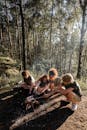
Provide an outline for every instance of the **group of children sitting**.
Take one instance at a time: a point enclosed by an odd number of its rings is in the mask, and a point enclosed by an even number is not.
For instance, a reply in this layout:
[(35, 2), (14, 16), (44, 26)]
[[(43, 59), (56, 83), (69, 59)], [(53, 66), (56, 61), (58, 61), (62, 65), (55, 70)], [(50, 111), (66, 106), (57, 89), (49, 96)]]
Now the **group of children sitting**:
[(59, 78), (58, 73), (56, 69), (55, 68), (51, 68), (48, 72), (48, 74), (46, 74), (42, 75), (36, 82), (34, 79), (31, 75), (29, 71), (28, 70), (24, 70), (22, 73), (23, 78), (24, 80), (20, 86), (21, 87), (23, 92), (23, 96), (25, 96), (26, 100), (25, 98), (26, 109), (29, 109), (30, 104), (32, 104), (32, 100), (36, 100), (35, 101), (38, 105), (38, 100), (36, 99), (39, 99), (41, 97), (45, 98), (49, 97), (51, 92), (56, 91), (60, 93), (66, 97), (67, 101), (72, 102), (71, 110), (75, 111), (76, 110), (77, 110), (78, 103), (81, 101), (81, 90), (79, 84), (74, 80), (73, 76), (69, 73), (67, 73), (63, 75), (60, 77)]

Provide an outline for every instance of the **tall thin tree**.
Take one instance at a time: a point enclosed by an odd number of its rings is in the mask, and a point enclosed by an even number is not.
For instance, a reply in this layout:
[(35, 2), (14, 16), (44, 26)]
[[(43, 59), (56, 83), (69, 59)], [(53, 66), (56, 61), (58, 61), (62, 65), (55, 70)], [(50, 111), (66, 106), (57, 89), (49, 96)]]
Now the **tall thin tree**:
[(22, 0), (19, 0), (19, 4), (20, 10), (21, 21), (22, 33), (22, 42), (23, 46), (22, 49), (23, 47), (22, 52), (22, 66), (25, 71), (26, 67), (26, 47), (25, 38), (25, 34), (24, 21), (23, 11), (22, 6)]
[(82, 60), (81, 56), (82, 57), (83, 48), (84, 40), (84, 36), (87, 28), (85, 28), (86, 17), (86, 13), (87, 9), (86, 11), (87, 5), (87, 0), (79, 0), (80, 6), (82, 10), (82, 23), (81, 32), (80, 41), (79, 54), (78, 63), (77, 74), (77, 78), (79, 78), (80, 80), (81, 76), (81, 70)]

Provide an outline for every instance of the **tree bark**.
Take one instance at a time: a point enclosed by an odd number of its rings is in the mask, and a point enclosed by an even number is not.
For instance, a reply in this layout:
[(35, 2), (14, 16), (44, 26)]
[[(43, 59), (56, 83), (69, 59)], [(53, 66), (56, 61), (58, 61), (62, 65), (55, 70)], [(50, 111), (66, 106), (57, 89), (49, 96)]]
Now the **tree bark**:
[(52, 1), (52, 6), (51, 13), (50, 26), (50, 47), (49, 52), (50, 50), (49, 56), (50, 62), (50, 66), (51, 68), (53, 64), (52, 63), (53, 59), (52, 50), (53, 52), (52, 43), (52, 25), (53, 13), (53, 0)]
[(82, 4), (82, 0), (79, 0), (82, 11), (82, 26), (81, 30), (80, 43), (79, 52), (78, 63), (77, 74), (77, 78), (80, 79), (81, 77), (81, 72), (82, 58), (83, 46), (84, 42), (85, 28), (85, 20), (86, 12), (86, 8), (87, 2), (85, 3), (86, 0), (84, 0), (84, 4)]
[(15, 123), (11, 125), (10, 130), (13, 130), (18, 127), (22, 125), (27, 122), (29, 122), (29, 121), (37, 118), (40, 117), (40, 116), (45, 114), (55, 109), (56, 107), (57, 109), (60, 105), (60, 101), (65, 99), (65, 97), (63, 96), (58, 97), (58, 96), (52, 100), (50, 100), (50, 101), (45, 103), (45, 104), (40, 106), (39, 108), (35, 109), (35, 111), (31, 113), (27, 114), (24, 116), (18, 119), (14, 122)]
[(7, 1), (5, 0), (5, 5), (6, 17), (7, 26), (7, 30), (9, 41), (10, 45), (9, 46), (9, 50), (10, 56), (13, 56), (12, 51), (12, 38), (9, 26), (9, 22), (8, 15), (7, 5)]
[(22, 1), (20, 0), (19, 6), (20, 8), (20, 12), (21, 20), (22, 34), (22, 41), (23, 45), (22, 50), (22, 65), (24, 71), (26, 68), (26, 50), (25, 37), (25, 32), (24, 23), (24, 19), (22, 7)]

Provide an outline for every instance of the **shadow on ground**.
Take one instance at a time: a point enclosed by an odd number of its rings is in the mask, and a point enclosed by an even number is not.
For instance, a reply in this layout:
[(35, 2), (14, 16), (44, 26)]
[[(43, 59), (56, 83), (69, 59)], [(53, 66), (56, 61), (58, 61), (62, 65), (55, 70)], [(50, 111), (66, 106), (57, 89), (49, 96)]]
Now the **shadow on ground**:
[[(70, 110), (71, 109), (67, 107), (65, 108), (60, 107), (60, 108), (55, 109), (54, 111), (50, 112), (49, 113), (34, 120), (29, 122), (29, 123), (24, 124), (24, 125), (19, 128), (15, 129), (16, 130), (55, 130), (59, 128), (67, 119), (69, 116), (73, 114), (74, 113)], [(65, 103), (64, 103), (65, 105), (67, 104)], [(63, 102), (62, 105), (63, 107)]]
[[(69, 116), (73, 114), (73, 112), (67, 107), (63, 108), (64, 105), (65, 107), (68, 103), (69, 102), (61, 101), (60, 107), (56, 109), (51, 112), (47, 113), (47, 114), (36, 119), (27, 123), (26, 123), (20, 127), (15, 129), (16, 130), (55, 130), (61, 126), (66, 120)], [(13, 120), (17, 119), (21, 114), (22, 116), (26, 114), (25, 113), (24, 108), (23, 110), (20, 106), (20, 105), (19, 101), (18, 103), (16, 99), (18, 98), (19, 100), (20, 95), (17, 97), (16, 95), (15, 99), (13, 98), (9, 100), (9, 99), (4, 101), (0, 100), (0, 107), (1, 105), (0, 110), (0, 130), (9, 130), (9, 126), (11, 125), (12, 120)], [(6, 93), (6, 97), (8, 95), (10, 95), (10, 93)], [(5, 95), (0, 95), (1, 98), (5, 97), (3, 96)]]

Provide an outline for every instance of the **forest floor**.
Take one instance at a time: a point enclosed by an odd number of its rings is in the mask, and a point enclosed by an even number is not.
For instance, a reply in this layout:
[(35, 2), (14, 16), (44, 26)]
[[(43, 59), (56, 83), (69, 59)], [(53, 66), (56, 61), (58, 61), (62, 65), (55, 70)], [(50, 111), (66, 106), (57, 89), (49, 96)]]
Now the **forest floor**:
[[(73, 112), (71, 111), (70, 106), (72, 104), (69, 104), (60, 108), (57, 108), (54, 110), (45, 115), (38, 118), (32, 121), (31, 121), (20, 128), (20, 129), (18, 127), (18, 130), (51, 130), (87, 130), (87, 89), (85, 83), (81, 81), (78, 81), (81, 86), (83, 86), (82, 90), (84, 90), (83, 92), (82, 101), (79, 103), (77, 111)], [(15, 70), (16, 66), (15, 64), (17, 64), (13, 60), (6, 57), (5, 58), (1, 57), (0, 58), (0, 68), (1, 66), (0, 73), (4, 72), (2, 73), (5, 75), (9, 75), (8, 79), (6, 76), (5, 76), (4, 80), (2, 75), (2, 77), (0, 77), (0, 85), (3, 86), (5, 85), (5, 87), (1, 88), (0, 91), (0, 96), (2, 97), (3, 93), (2, 95), (3, 91), (6, 95), (6, 93), (10, 95), (10, 92), (9, 94), (8, 90), (10, 91), (12, 86), (14, 86), (15, 81), (20, 81), (21, 78), (19, 73), (18, 70)], [(6, 107), (4, 106), (5, 110), (1, 109), (2, 100), (0, 98), (0, 130), (8, 130), (9, 125), (11, 120), (21, 115), (22, 114), (24, 114), (22, 110), (23, 109), (21, 109), (15, 105), (11, 105), (12, 101), (11, 103), (5, 102), (6, 103)], [(9, 79), (10, 77), (11, 77), (11, 78), (9, 83)], [(7, 96), (8, 98), (9, 100), (9, 96)], [(15, 71), (15, 76), (14, 74)], [(11, 76), (10, 74), (11, 72)], [(5, 69), (6, 68), (8, 69)], [(11, 93), (12, 95), (12, 92)]]
[[(67, 104), (63, 102), (62, 106), (60, 108), (56, 108), (56, 109), (48, 113), (47, 114), (37, 118), (37, 119), (31, 121), (25, 124), (19, 128), (15, 129), (18, 130), (37, 130), (35, 129), (40, 130), (87, 130), (87, 90), (83, 92), (82, 101), (79, 103), (77, 111), (73, 112), (72, 110), (71, 112), (70, 106), (71, 108), (71, 104)], [(11, 110), (9, 114), (8, 112), (6, 117), (6, 115), (0, 120), (3, 120), (4, 121), (3, 123), (4, 127), (0, 125), (0, 130), (8, 130), (9, 127), (7, 121), (14, 117), (11, 117), (16, 114), (18, 115), (19, 114), (14, 112), (16, 111), (12, 110), (12, 113)], [(22, 112), (20, 110), (20, 109), (18, 111)], [(4, 120), (5, 118), (5, 121)]]
[[(78, 108), (78, 110), (73, 113), (69, 116), (67, 118), (63, 123), (57, 130), (87, 130), (87, 96), (83, 96), (82, 99), (82, 100), (79, 105)], [(64, 118), (63, 116), (62, 118)]]
[[(47, 120), (45, 117), (46, 124), (44, 128), (42, 129), (45, 130), (87, 130), (87, 96), (83, 96), (82, 99), (82, 100), (79, 105), (77, 111), (73, 112), (70, 110), (70, 106), (71, 104), (64, 106), (66, 107), (61, 107), (61, 109), (55, 109), (54, 112), (53, 110), (49, 116), (48, 114)], [(33, 129), (31, 130), (34, 130), (34, 126)], [(39, 130), (38, 127), (37, 129)]]

